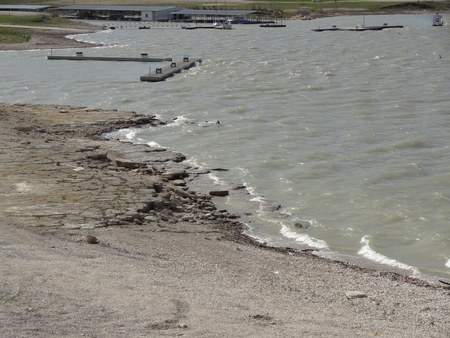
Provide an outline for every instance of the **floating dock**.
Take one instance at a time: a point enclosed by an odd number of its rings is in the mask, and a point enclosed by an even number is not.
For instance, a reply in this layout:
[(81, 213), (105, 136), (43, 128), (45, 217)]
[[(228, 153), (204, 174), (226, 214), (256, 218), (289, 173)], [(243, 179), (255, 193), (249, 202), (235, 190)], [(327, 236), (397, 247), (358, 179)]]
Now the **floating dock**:
[(197, 62), (201, 63), (201, 58), (189, 59), (188, 57), (184, 57), (181, 61), (173, 62), (167, 66), (162, 68), (158, 68), (153, 72), (144, 75), (140, 77), (141, 81), (153, 82), (157, 82), (162, 81), (175, 74), (189, 68), (193, 67)]
[(140, 58), (122, 57), (116, 57), (102, 56), (98, 57), (90, 56), (84, 56), (82, 52), (77, 52), (75, 56), (61, 56), (51, 55), (47, 56), (47, 60), (64, 60), (87, 61), (122, 61), (145, 62), (159, 62), (172, 61), (172, 58), (149, 58), (147, 54), (143, 53)]
[(213, 26), (195, 26), (191, 27), (187, 26), (186, 27), (182, 27), (182, 29), (190, 30), (199, 29), (215, 29), (215, 27)]
[(435, 26), (443, 26), (443, 24), (444, 24), (442, 15), (441, 15), (437, 13), (437, 14), (433, 16), (433, 21), (432, 25)]
[(322, 28), (312, 29), (312, 31), (320, 32), (325, 31), (361, 31), (376, 30), (380, 30), (392, 28), (403, 28), (403, 25), (387, 25), (386, 23), (380, 26), (360, 26), (358, 25), (354, 27), (343, 28), (339, 28), (335, 26), (333, 26), (330, 28)]

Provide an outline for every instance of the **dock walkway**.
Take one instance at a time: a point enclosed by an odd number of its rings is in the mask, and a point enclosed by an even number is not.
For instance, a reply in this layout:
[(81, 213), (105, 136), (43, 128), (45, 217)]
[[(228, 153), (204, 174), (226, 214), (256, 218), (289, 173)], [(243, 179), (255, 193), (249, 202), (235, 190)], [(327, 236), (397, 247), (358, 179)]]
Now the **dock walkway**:
[(162, 81), (175, 74), (189, 68), (193, 67), (197, 62), (201, 63), (201, 58), (189, 59), (188, 57), (184, 57), (181, 61), (173, 62), (167, 66), (162, 68), (158, 68), (153, 72), (143, 75), (140, 78), (141, 81), (153, 82), (157, 82)]
[(339, 28), (335, 26), (333, 26), (330, 28), (322, 28), (312, 29), (312, 31), (320, 32), (327, 31), (361, 31), (376, 30), (380, 30), (394, 28), (403, 28), (403, 25), (390, 25), (384, 24), (381, 26), (360, 26), (358, 25), (355, 27)]
[(149, 58), (147, 54), (143, 53), (140, 58), (126, 57), (122, 57), (100, 56), (84, 56), (82, 52), (76, 52), (76, 56), (62, 55), (59, 56), (53, 55), (46, 56), (48, 60), (64, 60), (87, 61), (122, 61), (145, 62), (159, 62), (172, 61), (172, 58)]

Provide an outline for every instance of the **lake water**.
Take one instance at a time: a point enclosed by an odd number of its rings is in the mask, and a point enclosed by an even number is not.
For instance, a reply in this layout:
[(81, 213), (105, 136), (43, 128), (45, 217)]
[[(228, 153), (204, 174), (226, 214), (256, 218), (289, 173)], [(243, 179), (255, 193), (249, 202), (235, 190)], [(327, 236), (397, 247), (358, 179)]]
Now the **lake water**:
[[(139, 82), (139, 77), (164, 63), (48, 61), (49, 50), (0, 52), (0, 100), (9, 103), (46, 103), (132, 110), (145, 114), (156, 114), (167, 119), (178, 117), (177, 122), (167, 127), (120, 132), (115, 135), (136, 142), (162, 146), (184, 153), (193, 164), (209, 168), (228, 168), (228, 172), (214, 172), (216, 181), (245, 183), (260, 208), (252, 215), (242, 219), (248, 224), (248, 233), (270, 244), (302, 248), (306, 245), (319, 249), (321, 256), (388, 269), (396, 268), (409, 275), (427, 279), (450, 278), (450, 70), (450, 26), (432, 27), (431, 15), (401, 15), (329, 18), (306, 21), (288, 21), (286, 28), (273, 29), (250, 25), (235, 25), (231, 31), (202, 29), (186, 30), (175, 28), (141, 30), (135, 29), (119, 29), (77, 36), (77, 39), (108, 45), (100, 48), (79, 50), (90, 56), (118, 56), (139, 57), (141, 53), (148, 53), (149, 57), (171, 57), (179, 61), (184, 55), (203, 58), (202, 64), (160, 83)], [(311, 32), (312, 28), (351, 27), (363, 20), (366, 25), (405, 25), (402, 29), (359, 32)], [(303, 219), (312, 223), (306, 230), (294, 225)], [(53, 50), (53, 54), (75, 55), (75, 50)], [(240, 208), (239, 202), (228, 199), (229, 208)], [(279, 210), (272, 212), (270, 206), (280, 204)]]

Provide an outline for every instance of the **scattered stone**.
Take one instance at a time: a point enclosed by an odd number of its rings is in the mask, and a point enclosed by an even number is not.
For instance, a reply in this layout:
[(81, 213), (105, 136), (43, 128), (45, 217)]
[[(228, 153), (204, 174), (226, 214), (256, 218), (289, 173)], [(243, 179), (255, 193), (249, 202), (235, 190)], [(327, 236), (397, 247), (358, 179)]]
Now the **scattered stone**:
[(215, 191), (211, 191), (208, 193), (212, 196), (221, 196), (221, 197), (229, 195), (229, 191), (227, 190), (213, 190)]
[(123, 222), (132, 222), (134, 219), (135, 218), (131, 215), (123, 215), (119, 217), (119, 220)]
[(187, 176), (186, 171), (181, 169), (179, 170), (177, 170), (165, 172), (161, 174), (161, 176), (163, 179), (170, 180), (174, 180), (182, 178)]
[(295, 227), (302, 228), (308, 228), (312, 225), (311, 222), (307, 221), (300, 221), (296, 223), (295, 222)]
[(137, 173), (144, 175), (153, 175), (154, 173), (153, 169), (151, 168), (139, 168), (138, 170), (137, 168)]
[(346, 297), (350, 299), (359, 298), (365, 298), (368, 296), (364, 293), (359, 291), (347, 291), (346, 293)]
[(171, 196), (172, 195), (168, 192), (164, 192), (159, 195), (159, 196), (166, 200), (169, 200)]
[(163, 183), (161, 182), (154, 182), (153, 187), (156, 193), (159, 193), (163, 191)]
[(281, 205), (277, 204), (273, 204), (271, 205), (266, 205), (264, 208), (264, 210), (271, 211), (269, 212), (274, 212), (280, 209), (281, 207)]
[(98, 242), (97, 238), (94, 236), (90, 235), (86, 235), (84, 241), (89, 244), (97, 244)]
[(173, 185), (178, 186), (184, 186), (186, 185), (186, 181), (181, 179), (176, 179), (178, 180), (173, 180), (172, 183)]
[(180, 328), (187, 328), (187, 324), (183, 323), (179, 323), (178, 326)]
[(119, 158), (116, 158), (115, 162), (114, 160), (114, 165), (117, 167), (121, 167), (129, 169), (135, 169), (139, 168), (144, 167), (147, 165), (144, 163), (135, 162), (131, 160)]

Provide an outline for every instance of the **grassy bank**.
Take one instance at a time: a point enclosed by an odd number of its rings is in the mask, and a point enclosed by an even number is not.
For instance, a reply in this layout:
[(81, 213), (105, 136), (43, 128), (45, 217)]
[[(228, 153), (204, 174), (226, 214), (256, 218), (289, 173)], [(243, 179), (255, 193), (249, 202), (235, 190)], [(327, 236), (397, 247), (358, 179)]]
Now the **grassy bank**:
[[(84, 24), (79, 21), (72, 21), (50, 15), (35, 14), (37, 15), (15, 16), (17, 15), (0, 15), (0, 25), (14, 25), (21, 26), (44, 27), (76, 28), (83, 28), (79, 26)], [(4, 45), (8, 44), (23, 43), (29, 41), (35, 33), (33, 29), (8, 27), (0, 27), (0, 44)]]
[(38, 26), (53, 27), (64, 27), (66, 28), (75, 27), (78, 23), (55, 16), (49, 15), (35, 14), (37, 15), (28, 15), (24, 16), (14, 15), (0, 15), (0, 24), (7, 25), (14, 25), (33, 26), (40, 27)]
[(12, 28), (0, 27), (0, 43), (4, 44), (13, 43), (20, 43), (29, 41), (32, 37), (24, 32), (27, 30), (16, 29)]

